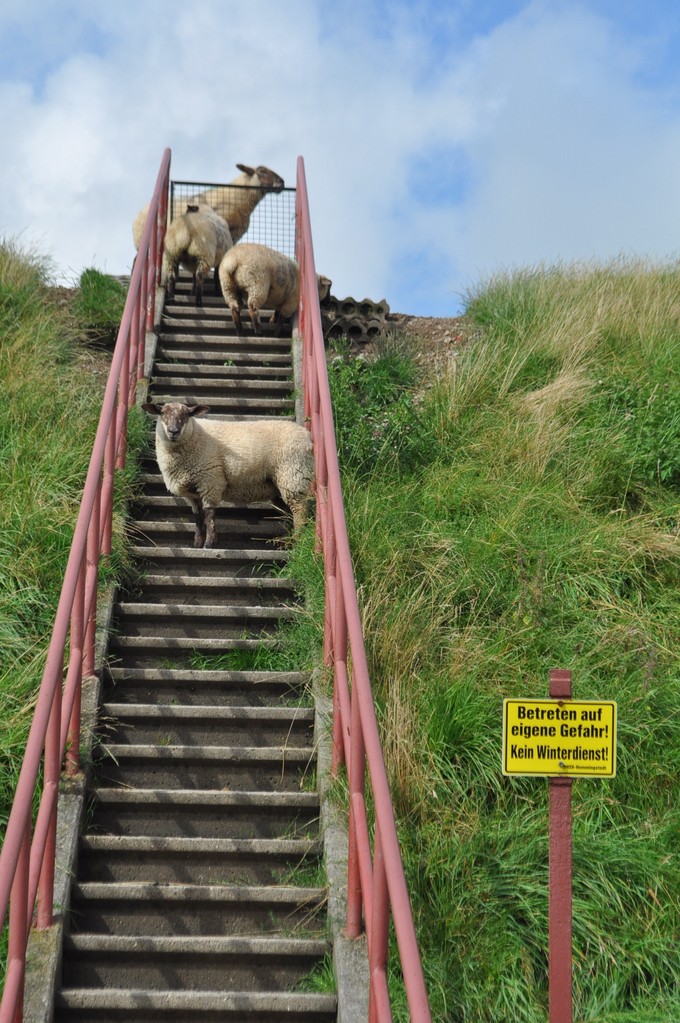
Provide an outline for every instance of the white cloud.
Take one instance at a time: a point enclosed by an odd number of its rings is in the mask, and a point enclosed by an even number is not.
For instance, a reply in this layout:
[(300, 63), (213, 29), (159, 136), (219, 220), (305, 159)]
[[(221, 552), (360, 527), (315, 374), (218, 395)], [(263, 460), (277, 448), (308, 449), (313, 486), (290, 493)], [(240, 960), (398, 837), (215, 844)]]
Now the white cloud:
[(172, 177), (184, 180), (229, 181), (238, 162), (269, 165), (293, 185), (298, 153), (305, 158), (318, 269), (333, 277), (335, 294), (384, 298), (398, 311), (443, 315), (456, 310), (458, 293), (498, 266), (634, 252), (661, 257), (675, 252), (680, 121), (670, 85), (641, 85), (653, 56), (653, 5), (649, 4), (650, 37), (626, 36), (615, 15), (596, 15), (597, 3), (544, 2), (485, 5), (483, 30), (473, 33), (469, 3), (452, 10), (430, 3), (345, 1), (329, 6), (317, 0), (205, 3), (199, 6), (126, 0), (102, 10), (78, 0), (59, 5), (59, 18), (46, 0), (28, 0), (17, 9), (0, 13), (0, 34), (13, 58), (0, 64), (0, 102), (4, 115), (4, 159), (0, 167), (0, 233), (35, 242), (51, 253), (69, 278), (90, 264), (117, 274), (128, 271), (133, 260), (130, 221), (150, 196), (165, 146), (173, 149)]

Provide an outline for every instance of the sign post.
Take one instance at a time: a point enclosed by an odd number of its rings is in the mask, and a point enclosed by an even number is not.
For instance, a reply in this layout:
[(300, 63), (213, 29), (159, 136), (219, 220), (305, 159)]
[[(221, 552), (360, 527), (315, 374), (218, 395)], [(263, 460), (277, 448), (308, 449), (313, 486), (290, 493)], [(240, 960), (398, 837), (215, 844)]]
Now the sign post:
[(503, 775), (547, 776), (549, 788), (549, 1023), (573, 1023), (572, 982), (572, 834), (571, 793), (573, 777), (614, 777), (616, 769), (616, 704), (612, 702), (574, 701), (571, 697), (571, 671), (556, 669), (550, 671), (550, 699), (536, 700), (504, 699), (503, 732)]
[[(572, 820), (571, 811), (572, 779), (568, 777), (549, 777), (548, 782), (549, 792), (549, 1023), (573, 1023), (572, 962)], [(550, 696), (562, 700), (571, 700), (571, 672), (555, 669), (550, 672)]]

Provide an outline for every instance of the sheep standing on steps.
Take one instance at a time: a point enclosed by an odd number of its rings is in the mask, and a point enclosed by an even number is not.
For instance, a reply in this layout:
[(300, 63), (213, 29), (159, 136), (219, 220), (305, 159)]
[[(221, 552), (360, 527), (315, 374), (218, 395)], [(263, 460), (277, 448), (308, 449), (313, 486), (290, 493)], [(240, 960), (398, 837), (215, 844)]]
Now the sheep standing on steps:
[(229, 185), (238, 187), (213, 187), (193, 197), (189, 202), (210, 206), (228, 222), (234, 244), (238, 242), (248, 230), (251, 214), (265, 195), (270, 192), (277, 193), (284, 189), (284, 179), (275, 172), (264, 166), (252, 167), (242, 164), (235, 165), (242, 172)]
[(163, 258), (163, 277), (168, 298), (173, 299), (177, 275), (180, 264), (193, 274), (193, 292), (197, 306), (202, 306), (204, 276), (214, 269), (215, 294), (219, 294), (218, 267), (225, 253), (233, 244), (229, 228), (225, 220), (209, 208), (189, 205), (185, 213), (172, 221), (166, 233)]
[[(240, 239), (248, 230), (251, 214), (264, 195), (270, 192), (280, 192), (284, 187), (284, 180), (275, 172), (264, 166), (253, 168), (243, 164), (235, 164), (241, 172), (229, 185), (238, 187), (213, 187), (189, 199), (177, 200), (172, 211), (173, 220), (179, 213), (180, 209), (188, 205), (208, 206), (226, 220), (234, 243)], [(132, 232), (135, 249), (138, 251), (145, 225), (148, 212), (148, 204), (139, 211), (133, 222)]]
[(209, 405), (188, 406), (181, 403), (156, 404), (148, 402), (141, 407), (147, 412), (159, 416), (156, 427), (156, 455), (165, 485), (170, 492), (187, 500), (194, 512), (195, 524), (194, 547), (214, 548), (217, 539), (215, 523), (216, 510), (221, 501), (249, 502), (274, 499), (279, 495), (292, 511), (294, 532), (305, 524), (315, 468), (310, 434), (307, 429), (289, 420), (261, 420), (252, 422), (205, 420), (194, 418), (209, 411)]
[[(299, 268), (297, 263), (285, 255), (264, 245), (252, 243), (240, 243), (229, 250), (223, 258), (218, 269), (219, 280), (223, 296), (232, 316), (237, 333), (241, 335), (243, 331), (240, 311), (242, 303), (246, 303), (256, 335), (261, 333), (259, 309), (266, 308), (275, 310), (271, 321), (277, 323), (277, 336), (281, 333), (284, 317), (290, 316), (297, 310), (299, 301)], [(317, 274), (319, 297), (321, 301), (329, 294), (332, 282), (327, 278)]]

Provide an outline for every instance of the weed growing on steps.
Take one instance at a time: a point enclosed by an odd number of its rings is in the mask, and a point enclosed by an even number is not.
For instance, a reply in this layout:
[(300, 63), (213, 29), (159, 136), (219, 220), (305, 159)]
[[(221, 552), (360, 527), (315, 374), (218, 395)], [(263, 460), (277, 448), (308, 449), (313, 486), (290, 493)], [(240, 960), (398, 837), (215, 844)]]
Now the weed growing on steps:
[(328, 994), (335, 993), (336, 989), (336, 984), (332, 956), (330, 951), (319, 964), (313, 968), (307, 976), (301, 980), (297, 986), (298, 990), (306, 992), (321, 994)]
[[(579, 699), (616, 699), (619, 706), (619, 776), (611, 781), (577, 781), (574, 793), (574, 948), (575, 1018), (602, 1023), (680, 1020), (680, 963), (675, 952), (680, 916), (678, 859), (680, 758), (674, 724), (680, 710), (680, 675), (677, 661), (680, 579), (678, 524), (680, 389), (672, 384), (680, 361), (680, 268), (621, 262), (605, 266), (550, 267), (494, 277), (468, 296), (468, 315), (482, 336), (461, 351), (449, 374), (424, 391), (402, 366), (395, 367), (390, 352), (357, 368), (331, 363), (331, 378), (350, 537), (383, 740), (434, 1018), (460, 1023), (545, 1023), (547, 1001), (547, 787), (544, 779), (503, 779), (500, 770), (502, 697), (545, 697), (550, 667), (571, 667)], [(407, 442), (396, 444), (404, 406), (417, 416)], [(386, 392), (384, 373), (396, 388), (379, 412), (381, 431), (375, 432), (377, 394)]]

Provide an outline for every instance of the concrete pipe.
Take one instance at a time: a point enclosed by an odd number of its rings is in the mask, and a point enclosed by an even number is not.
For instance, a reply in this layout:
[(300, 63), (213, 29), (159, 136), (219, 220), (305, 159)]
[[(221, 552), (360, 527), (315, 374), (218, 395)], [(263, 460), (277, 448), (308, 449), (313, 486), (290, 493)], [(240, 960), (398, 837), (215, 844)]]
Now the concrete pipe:
[(341, 318), (333, 320), (325, 333), (326, 338), (331, 339), (335, 339), (346, 336), (346, 328), (345, 321)]
[(345, 332), (347, 337), (351, 340), (357, 342), (365, 340), (365, 324), (363, 320), (357, 317), (353, 317), (345, 321), (346, 323), (346, 328)]

